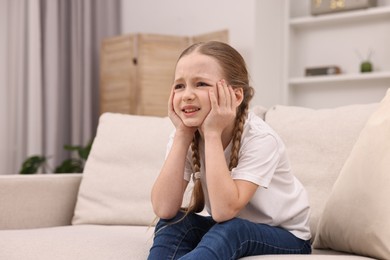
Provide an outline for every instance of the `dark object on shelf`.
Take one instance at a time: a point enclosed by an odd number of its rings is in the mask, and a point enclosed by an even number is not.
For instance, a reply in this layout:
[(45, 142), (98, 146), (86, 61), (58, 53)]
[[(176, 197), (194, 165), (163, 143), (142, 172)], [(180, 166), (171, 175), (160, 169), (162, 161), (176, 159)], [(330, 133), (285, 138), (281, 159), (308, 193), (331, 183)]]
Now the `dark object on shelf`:
[(364, 61), (366, 62), (362, 62), (360, 66), (360, 70), (362, 73), (371, 72), (373, 71), (373, 67), (371, 62), (369, 61)]
[(311, 14), (314, 15), (324, 14), (338, 12), (354, 10), (359, 9), (363, 9), (376, 6), (377, 4), (377, 0), (311, 0)]
[(323, 66), (325, 67), (320, 67), (306, 68), (305, 73), (306, 76), (314, 76), (331, 75), (341, 74), (341, 69), (337, 66)]

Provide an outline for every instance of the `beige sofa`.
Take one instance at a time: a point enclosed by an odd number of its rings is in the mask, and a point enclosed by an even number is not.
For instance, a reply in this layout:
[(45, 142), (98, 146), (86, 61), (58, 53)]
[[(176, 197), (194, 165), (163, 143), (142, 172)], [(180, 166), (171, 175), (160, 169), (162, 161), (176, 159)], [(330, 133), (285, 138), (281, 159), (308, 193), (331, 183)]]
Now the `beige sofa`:
[[(154, 219), (149, 199), (151, 186), (164, 159), (167, 140), (173, 128), (168, 118), (162, 118), (113, 114), (104, 114), (100, 119), (97, 135), (83, 174), (46, 174), (30, 176), (12, 175), (0, 175), (0, 259), (92, 259), (97, 260), (146, 259), (153, 237), (153, 229), (150, 225)], [(375, 217), (372, 222), (359, 223), (360, 215), (355, 215), (354, 210), (366, 207), (363, 201), (357, 201), (358, 206), (332, 209), (332, 205), (337, 205), (338, 200), (327, 203), (338, 189), (332, 188), (341, 171), (347, 171), (346, 162), (356, 159), (353, 154), (357, 142), (362, 142), (362, 132), (370, 118), (384, 105), (380, 105), (376, 104), (355, 105), (329, 109), (315, 110), (299, 107), (276, 106), (266, 110), (258, 106), (253, 107), (253, 111), (263, 118), (279, 133), (286, 144), (294, 173), (303, 183), (308, 191), (312, 210), (311, 227), (314, 242), (312, 255), (272, 255), (249, 257), (244, 259), (390, 259), (389, 248), (389, 241), (384, 238), (390, 239), (388, 218), (378, 232)], [(338, 215), (335, 211), (345, 215), (344, 208), (350, 213), (351, 223), (337, 224)], [(356, 189), (353, 197), (358, 200), (361, 189)], [(383, 218), (388, 217), (389, 211), (382, 208)], [(346, 198), (340, 198), (347, 205), (354, 204)], [(390, 103), (388, 99), (386, 110), (389, 112)], [(390, 120), (386, 118), (388, 130)], [(381, 182), (390, 183), (387, 178)], [(366, 233), (352, 233), (361, 230)], [(325, 214), (327, 219), (320, 219)]]

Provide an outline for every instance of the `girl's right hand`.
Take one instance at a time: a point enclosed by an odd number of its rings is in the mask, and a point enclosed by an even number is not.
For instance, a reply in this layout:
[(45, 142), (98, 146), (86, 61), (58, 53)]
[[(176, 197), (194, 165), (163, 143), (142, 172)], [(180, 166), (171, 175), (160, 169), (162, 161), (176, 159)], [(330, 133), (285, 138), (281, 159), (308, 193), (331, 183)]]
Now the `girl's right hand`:
[(168, 116), (172, 122), (176, 129), (176, 133), (182, 133), (186, 135), (188, 134), (191, 138), (191, 140), (194, 134), (197, 129), (196, 127), (190, 127), (186, 126), (178, 115), (175, 111), (173, 105), (174, 89), (172, 89), (169, 100), (168, 105)]

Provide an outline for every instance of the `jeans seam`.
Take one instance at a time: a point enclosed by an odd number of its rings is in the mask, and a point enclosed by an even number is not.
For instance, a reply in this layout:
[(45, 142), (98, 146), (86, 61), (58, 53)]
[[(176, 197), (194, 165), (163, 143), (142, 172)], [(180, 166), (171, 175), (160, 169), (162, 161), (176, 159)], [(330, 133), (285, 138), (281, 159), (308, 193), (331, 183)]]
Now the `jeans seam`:
[(238, 252), (242, 249), (244, 244), (246, 244), (250, 242), (255, 242), (255, 243), (264, 245), (275, 249), (289, 251), (289, 253), (293, 252), (295, 253), (300, 251), (304, 249), (305, 245), (305, 243), (302, 244), (301, 248), (297, 249), (287, 249), (283, 247), (280, 247), (268, 244), (264, 242), (260, 242), (256, 240), (246, 240), (240, 244), (240, 246), (231, 257), (230, 259), (236, 259), (236, 256)]

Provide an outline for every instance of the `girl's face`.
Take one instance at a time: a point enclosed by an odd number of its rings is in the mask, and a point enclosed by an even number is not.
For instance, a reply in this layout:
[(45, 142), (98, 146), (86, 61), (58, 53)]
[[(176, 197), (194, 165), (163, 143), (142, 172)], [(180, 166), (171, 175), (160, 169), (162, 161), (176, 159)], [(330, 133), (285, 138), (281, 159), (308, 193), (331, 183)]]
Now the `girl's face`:
[(212, 87), (217, 94), (216, 84), (223, 78), (222, 69), (218, 63), (214, 58), (194, 52), (181, 58), (176, 65), (175, 78), (173, 86), (174, 90), (173, 103), (173, 109), (187, 127), (200, 127), (206, 117), (211, 109), (211, 105), (209, 95), (209, 91)]

